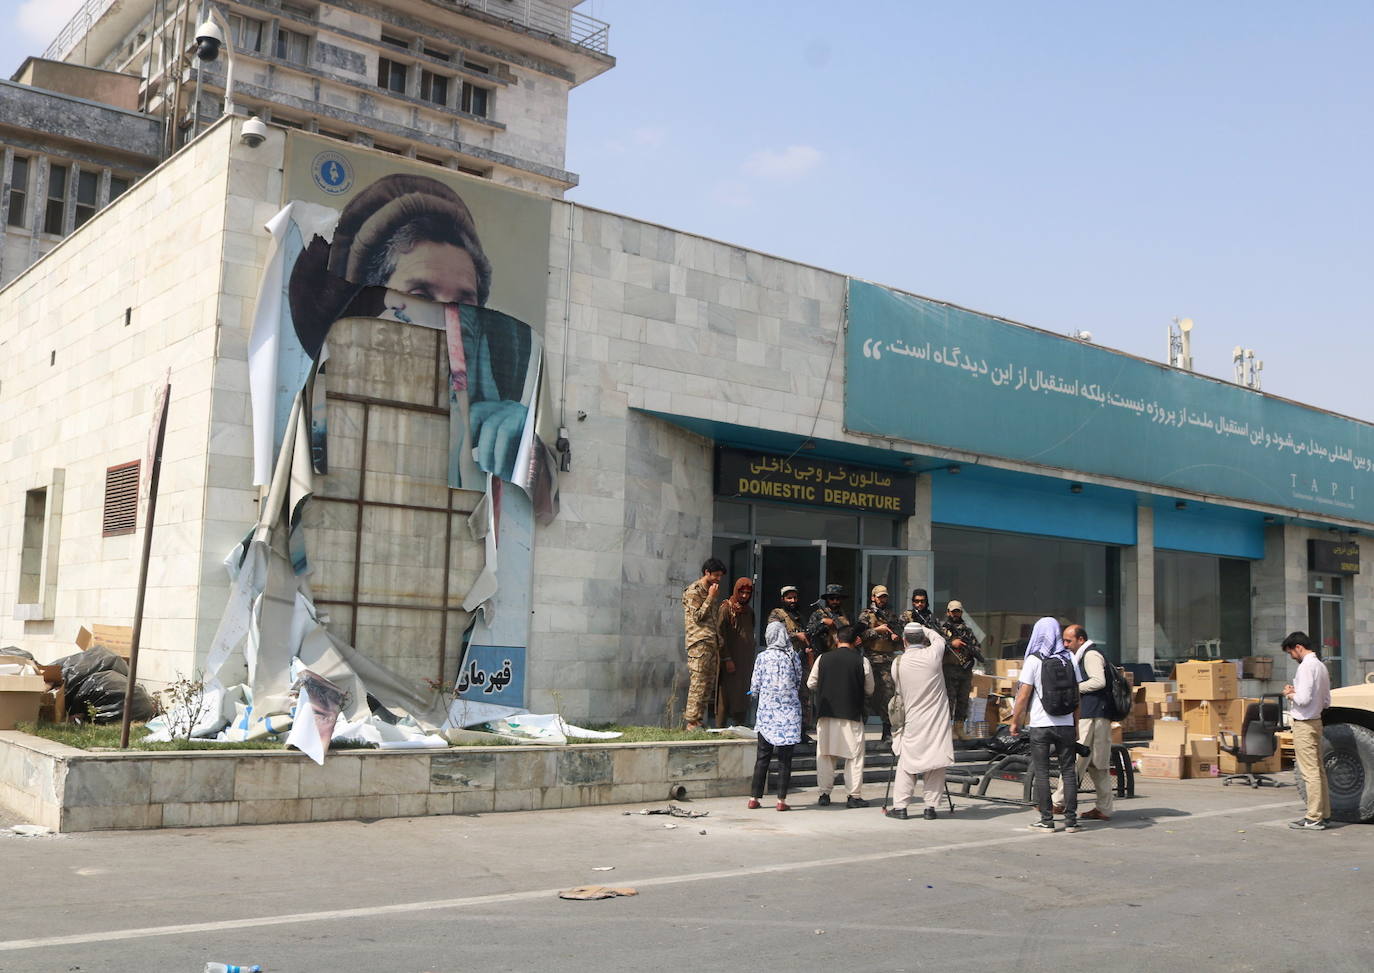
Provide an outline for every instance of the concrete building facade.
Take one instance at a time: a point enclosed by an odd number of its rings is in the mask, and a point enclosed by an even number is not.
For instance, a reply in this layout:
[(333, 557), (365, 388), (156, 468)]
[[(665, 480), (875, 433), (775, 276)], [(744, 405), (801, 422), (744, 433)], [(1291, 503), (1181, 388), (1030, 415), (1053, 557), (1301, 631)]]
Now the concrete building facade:
[(138, 79), (111, 72), (29, 58), (10, 81), (0, 81), (0, 212), (3, 216), (0, 239), (0, 286), (6, 283), (129, 188), (135, 180), (154, 167), (161, 157), (161, 126), (157, 119), (136, 111)]
[(320, 2), (313, 0), (227, 0), (206, 5), (196, 0), (87, 0), (45, 53), (45, 57), (140, 77), (139, 110), (168, 119), (168, 149), (179, 146), (221, 114), (229, 56), (203, 62), (192, 55), (198, 25), (209, 11), (226, 29), (236, 65), (232, 98), (237, 110), (289, 127), (452, 168), (541, 194), (559, 196), (578, 181), (565, 167), (567, 104), (570, 90), (615, 65), (608, 51), (608, 25), (575, 9), (581, 0), (482, 0), (458, 4), (427, 0)]
[[(1359, 539), (1374, 527), (1364, 499), (1371, 426), (1246, 391), (1258, 405), (1319, 422), (1352, 445), (1351, 502), (1328, 506), (1230, 496), (1167, 476), (1134, 478), (1084, 465), (1055, 466), (950, 443), (935, 412), (919, 438), (903, 425), (911, 412), (896, 395), (871, 432), (856, 389), (877, 357), (855, 351), (868, 284), (828, 271), (547, 197), (547, 293), (539, 326), (553, 402), (572, 448), (558, 517), (534, 530), (523, 703), (580, 720), (660, 721), (684, 688), (680, 594), (712, 552), (757, 583), (763, 615), (781, 583), (842, 583), (855, 592), (878, 580), (903, 593), (916, 584), (965, 602), (994, 652), (1011, 651), (1034, 613), (1079, 620), (1122, 661), (1164, 664), (1181, 657), (1275, 655), (1288, 630), (1318, 627), (1337, 681), (1356, 681), (1373, 668), (1374, 585), (1358, 565)], [(257, 517), (248, 380), (250, 329), (270, 242), (262, 227), (288, 199), (291, 163), (328, 149), (329, 141), (274, 126), (260, 147), (240, 143), (241, 119), (222, 119), (0, 292), (0, 427), (5, 428), (0, 509), (0, 640), (51, 658), (66, 652), (79, 625), (127, 622), (133, 607), (138, 533), (106, 531), (112, 473), (144, 456), (154, 391), (169, 368), (173, 390), (145, 630), (145, 675), (157, 682), (203, 663), (229, 590), (221, 562)], [(419, 326), (345, 319), (330, 335), (330, 468), (305, 512), (312, 587), (340, 636), (407, 678), (455, 677), (468, 622), (460, 597), (480, 571), (484, 555), (464, 526), (481, 495), (448, 487), (443, 340)], [(880, 298), (958, 318), (969, 349), (987, 328), (1003, 328), (1057, 359), (1080, 350), (1123, 368), (1154, 369), (1196, 405), (1237, 387), (879, 287)], [(416, 174), (437, 170), (358, 146), (352, 163)], [(811, 493), (774, 475), (786, 465), (838, 486)], [(922, 386), (932, 403), (946, 390), (935, 382), (980, 379), (964, 367)], [(452, 173), (451, 184), (472, 202), (485, 182)], [(488, 187), (494, 207), (538, 197)], [(990, 412), (1014, 425), (1014, 409)]]

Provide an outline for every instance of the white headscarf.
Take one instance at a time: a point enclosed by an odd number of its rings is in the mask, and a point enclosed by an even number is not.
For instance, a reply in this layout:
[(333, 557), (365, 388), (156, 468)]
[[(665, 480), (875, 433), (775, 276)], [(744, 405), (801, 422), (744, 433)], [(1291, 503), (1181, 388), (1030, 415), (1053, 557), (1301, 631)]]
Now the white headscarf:
[(765, 648), (791, 651), (791, 640), (783, 621), (773, 621), (768, 624), (765, 633)]
[(1051, 617), (1043, 617), (1036, 622), (1025, 654), (1025, 659), (1035, 654), (1043, 659), (1056, 654), (1061, 654), (1068, 658), (1072, 658), (1062, 643), (1060, 626), (1057, 620)]

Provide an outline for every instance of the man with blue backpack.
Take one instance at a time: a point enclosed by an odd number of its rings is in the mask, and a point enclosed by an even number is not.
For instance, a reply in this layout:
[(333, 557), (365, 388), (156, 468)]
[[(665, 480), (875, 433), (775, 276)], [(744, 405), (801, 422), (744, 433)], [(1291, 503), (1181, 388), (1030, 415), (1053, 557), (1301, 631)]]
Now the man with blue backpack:
[(1028, 827), (1034, 831), (1052, 834), (1055, 830), (1050, 781), (1050, 753), (1054, 752), (1062, 783), (1066, 833), (1081, 831), (1077, 818), (1077, 744), (1074, 715), (1079, 703), (1079, 686), (1082, 676), (1072, 656), (1063, 644), (1058, 620), (1044, 616), (1035, 624), (1020, 674), (1020, 686), (1009, 725), (1009, 733), (1015, 738), (1022, 725), (1028, 725), (1035, 796), (1040, 818)]
[[(1071, 653), (1084, 679), (1078, 685), (1080, 700), (1077, 729), (1080, 752), (1076, 765), (1076, 775), (1081, 786), (1090, 777), (1095, 787), (1095, 807), (1078, 815), (1080, 820), (1109, 821), (1113, 810), (1113, 786), (1110, 771), (1112, 745), (1111, 738), (1111, 722), (1130, 714), (1130, 688), (1099, 647), (1088, 638), (1083, 625), (1073, 624), (1063, 629), (1063, 644)], [(1053, 813), (1065, 813), (1063, 780), (1053, 795)], [(1122, 714), (1113, 693), (1120, 693), (1120, 687), (1126, 687), (1126, 709)]]

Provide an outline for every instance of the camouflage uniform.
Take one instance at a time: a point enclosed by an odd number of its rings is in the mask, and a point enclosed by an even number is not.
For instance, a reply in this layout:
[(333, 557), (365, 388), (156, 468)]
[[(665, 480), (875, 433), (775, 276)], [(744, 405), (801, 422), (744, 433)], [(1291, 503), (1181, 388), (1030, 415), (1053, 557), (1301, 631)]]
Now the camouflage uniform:
[[(834, 632), (840, 628), (852, 624), (842, 611), (832, 612), (824, 608), (817, 608), (811, 615), (807, 625), (806, 632), (814, 653), (817, 657), (835, 647)], [(834, 618), (834, 628), (824, 624), (825, 618)]]
[[(846, 615), (839, 611), (833, 613), (823, 607), (814, 610), (808, 621), (806, 632), (812, 653), (812, 662), (806, 669), (806, 677), (809, 681), (811, 671), (819, 661), (821, 655), (835, 648), (834, 634), (839, 628), (850, 624)], [(811, 706), (805, 708), (808, 719), (805, 725), (808, 730), (815, 730), (816, 699), (808, 689), (805, 693)], [(825, 618), (833, 618), (835, 623), (833, 628), (824, 624)]]
[(709, 598), (709, 586), (699, 578), (685, 589), (682, 597), (689, 683), (684, 719), (687, 724), (701, 723), (712, 698), (716, 691), (720, 662), (719, 638), (717, 624), (720, 601)]
[[(858, 616), (858, 628), (862, 633), (860, 641), (873, 673), (875, 690), (865, 701), (869, 715), (877, 715), (884, 727), (884, 733), (891, 733), (887, 706), (895, 690), (891, 669), (896, 654), (902, 651), (903, 644), (900, 640), (901, 629), (896, 620), (896, 614), (889, 609), (870, 604), (869, 608)], [(875, 630), (878, 625), (886, 625), (899, 640), (895, 641), (888, 635)]]
[(941, 628), (930, 609), (926, 609), (924, 613), (918, 616), (914, 608), (902, 612), (899, 618), (900, 631), (908, 624), (914, 623), (939, 632)]
[[(970, 694), (972, 686), (972, 674), (970, 670), (963, 668), (951, 649), (947, 648), (943, 660), (943, 674), (952, 717), (957, 724), (968, 719)], [(965, 621), (953, 619), (948, 613), (939, 625), (948, 642), (958, 638), (965, 642), (964, 652), (971, 655), (976, 659), (981, 659), (978, 640)]]

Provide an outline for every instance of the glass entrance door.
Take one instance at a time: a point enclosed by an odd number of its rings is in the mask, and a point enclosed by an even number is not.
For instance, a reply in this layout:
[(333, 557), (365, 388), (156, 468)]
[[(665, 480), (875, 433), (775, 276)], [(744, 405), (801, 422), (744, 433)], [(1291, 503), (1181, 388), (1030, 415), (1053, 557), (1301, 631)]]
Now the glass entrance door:
[(1308, 633), (1328, 670), (1332, 687), (1343, 685), (1343, 655), (1342, 646), (1343, 606), (1341, 598), (1324, 595), (1308, 595)]
[(865, 607), (872, 587), (880, 584), (886, 586), (889, 592), (889, 607), (898, 613), (909, 609), (911, 591), (918, 586), (933, 591), (933, 555), (931, 551), (879, 550), (864, 551), (862, 596)]
[(785, 584), (794, 586), (799, 590), (803, 620), (810, 615), (812, 602), (818, 599), (821, 591), (827, 545), (825, 541), (795, 541), (767, 539), (755, 543), (756, 590), (757, 614), (761, 621), (766, 618), (771, 609), (781, 604), (780, 591)]

